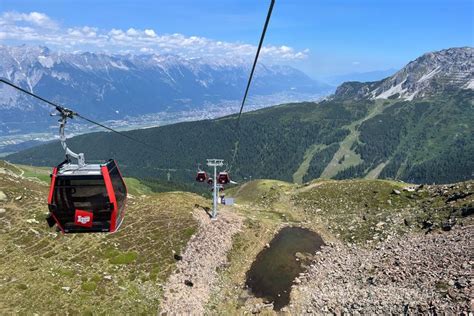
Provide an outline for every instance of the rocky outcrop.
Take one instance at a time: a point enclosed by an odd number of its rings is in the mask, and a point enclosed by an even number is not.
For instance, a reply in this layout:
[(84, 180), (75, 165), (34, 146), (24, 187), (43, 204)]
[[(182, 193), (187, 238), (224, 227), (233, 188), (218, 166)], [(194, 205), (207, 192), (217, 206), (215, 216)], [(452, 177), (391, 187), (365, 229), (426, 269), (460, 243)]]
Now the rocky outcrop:
[(434, 95), (445, 89), (461, 88), (466, 89), (474, 89), (474, 48), (470, 47), (461, 47), (459, 48), (451, 48), (439, 51), (427, 53), (412, 61), (399, 71), (392, 76), (380, 81), (363, 83), (357, 82), (347, 82), (338, 87), (334, 97), (339, 98), (366, 99), (387, 99), (398, 98), (408, 100)]
[(473, 271), (474, 259), (472, 255), (474, 226), (455, 226), (451, 231), (412, 235), (397, 237), (382, 243), (371, 250), (352, 245), (333, 244), (324, 248), (316, 257), (309, 270), (305, 282), (294, 286), (289, 310), (296, 314), (322, 312), (340, 314), (344, 313), (359, 314), (466, 314), (473, 311)]

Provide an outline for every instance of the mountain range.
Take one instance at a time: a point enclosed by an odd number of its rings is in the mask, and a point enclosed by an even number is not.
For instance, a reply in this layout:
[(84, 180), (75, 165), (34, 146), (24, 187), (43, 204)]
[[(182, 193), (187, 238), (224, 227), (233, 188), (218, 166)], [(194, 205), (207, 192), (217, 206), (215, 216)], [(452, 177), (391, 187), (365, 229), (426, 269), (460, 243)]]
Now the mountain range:
[(339, 97), (357, 99), (399, 99), (408, 100), (419, 99), (441, 93), (441, 92), (453, 89), (474, 89), (474, 49), (470, 47), (464, 47), (460, 48), (452, 48), (434, 52), (427, 53), (406, 65), (405, 67), (391, 76), (379, 81), (362, 83), (352, 82), (345, 83), (338, 87), (335, 96)]
[[(229, 163), (228, 168), (237, 181), (247, 178), (272, 178), (301, 183), (317, 178), (392, 178), (417, 183), (446, 183), (470, 179), (474, 176), (474, 94), (473, 47), (448, 49), (423, 55), (410, 63), (392, 76), (376, 82), (350, 82), (342, 84), (333, 95), (322, 101), (285, 104), (246, 113), (242, 117), (239, 130), (235, 130), (237, 116), (233, 115), (218, 119), (184, 123), (126, 132), (131, 136), (153, 145), (157, 150), (125, 140), (118, 135), (103, 132), (74, 137), (69, 142), (73, 150), (85, 151), (87, 159), (101, 159), (116, 158), (127, 175), (141, 178), (168, 180), (189, 184), (192, 189), (197, 189), (193, 182), (195, 166), (207, 158), (223, 158)], [(58, 163), (64, 155), (58, 143), (51, 143), (8, 156), (9, 160), (20, 163), (51, 166)], [(236, 143), (238, 151), (232, 161)]]
[[(250, 69), (250, 63), (198, 59), (186, 59), (172, 55), (119, 55), (100, 53), (74, 53), (54, 52), (45, 47), (31, 46), (0, 46), (0, 76), (31, 91), (55, 102), (69, 106), (78, 112), (97, 120), (123, 119), (128, 117), (160, 112), (190, 111), (241, 99)], [(251, 97), (266, 97), (274, 102), (276, 94), (282, 100), (317, 99), (332, 90), (331, 86), (313, 80), (297, 69), (287, 66), (258, 64), (255, 74), (255, 80), (250, 91)], [(5, 134), (44, 129), (49, 124), (48, 114), (51, 109), (45, 104), (41, 104), (5, 85), (0, 85), (0, 133)]]
[(391, 76), (399, 70), (392, 68), (384, 70), (379, 70), (364, 72), (354, 72), (346, 74), (335, 75), (327, 76), (323, 77), (322, 80), (327, 83), (332, 85), (337, 86), (345, 82), (353, 81), (364, 82), (377, 81), (385, 78)]

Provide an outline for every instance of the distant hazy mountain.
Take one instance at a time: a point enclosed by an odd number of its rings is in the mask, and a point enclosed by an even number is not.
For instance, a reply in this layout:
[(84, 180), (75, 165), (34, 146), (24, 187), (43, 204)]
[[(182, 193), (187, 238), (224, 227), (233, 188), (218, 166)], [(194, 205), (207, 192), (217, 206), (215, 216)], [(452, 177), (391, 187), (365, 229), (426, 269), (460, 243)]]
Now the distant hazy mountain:
[(351, 82), (355, 81), (360, 82), (366, 82), (377, 81), (388, 77), (394, 74), (398, 69), (391, 68), (386, 70), (379, 70), (367, 72), (355, 72), (347, 74), (338, 75), (326, 77), (323, 78), (324, 82), (332, 85), (337, 86), (345, 82)]
[[(216, 104), (224, 100), (239, 100), (242, 96), (251, 65), (238, 62), (232, 64), (217, 60), (185, 59), (170, 55), (114, 55), (90, 53), (71, 53), (53, 52), (44, 47), (16, 46), (0, 46), (0, 76), (49, 99), (65, 104), (90, 117), (101, 120), (110, 119), (121, 119), (128, 115), (139, 115), (164, 111), (176, 111), (202, 109), (205, 105)], [(328, 93), (330, 86), (314, 81), (302, 72), (291, 67), (259, 64), (255, 74), (255, 79), (250, 92), (251, 96), (262, 96), (283, 95), (286, 100), (301, 100), (302, 96), (310, 98)], [(47, 111), (39, 108), (48, 109), (47, 105), (35, 103), (30, 97), (18, 93), (11, 88), (0, 84), (0, 131), (7, 133), (13, 129), (25, 129), (33, 127), (27, 123), (46, 121)]]
[(358, 99), (384, 99), (391, 98), (409, 100), (417, 99), (434, 95), (446, 90), (462, 88), (467, 89), (474, 89), (474, 48), (470, 47), (464, 47), (460, 48), (452, 48), (434, 52), (427, 53), (408, 64), (393, 75), (381, 81), (361, 83), (359, 82), (348, 82), (341, 85), (336, 91), (335, 96), (340, 97)]
[[(310, 102), (282, 105), (244, 114), (241, 121), (241, 137), (235, 163), (232, 167), (232, 174), (237, 180), (250, 176), (254, 178), (273, 178), (297, 182), (305, 182), (317, 178), (392, 178), (418, 183), (448, 183), (474, 178), (474, 91), (472, 83), (472, 48), (459, 48), (426, 54), (409, 64), (393, 76), (377, 82), (365, 83), (352, 82), (341, 85), (334, 96), (317, 103)], [(119, 160), (126, 174), (142, 178), (148, 177), (166, 179), (166, 174), (162, 170), (175, 169), (173, 176), (175, 180), (193, 185), (193, 173), (188, 171), (208, 157), (218, 157), (230, 161), (235, 144), (235, 115), (223, 119), (196, 121), (127, 132), (131, 135), (152, 144), (161, 150), (155, 153), (138, 144), (125, 140), (118, 135), (107, 133), (96, 133), (72, 138), (70, 142), (73, 149), (84, 151), (89, 159), (107, 159), (112, 155)], [(64, 154), (58, 142), (22, 151), (7, 158), (25, 164), (53, 165), (60, 161)]]

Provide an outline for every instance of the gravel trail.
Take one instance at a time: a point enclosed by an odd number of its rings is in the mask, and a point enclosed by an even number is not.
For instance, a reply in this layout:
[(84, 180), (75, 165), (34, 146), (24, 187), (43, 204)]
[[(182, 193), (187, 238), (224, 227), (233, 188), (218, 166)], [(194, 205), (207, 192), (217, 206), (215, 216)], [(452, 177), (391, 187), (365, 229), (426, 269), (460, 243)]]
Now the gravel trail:
[(217, 221), (211, 221), (207, 214), (201, 209), (196, 209), (194, 215), (200, 223), (200, 226), (197, 234), (192, 236), (182, 256), (182, 260), (178, 261), (176, 270), (170, 277), (164, 287), (164, 296), (163, 301), (160, 307), (160, 314), (175, 315), (202, 315), (205, 311), (205, 306), (215, 285), (217, 278), (217, 268), (224, 266), (227, 262), (227, 252), (232, 248), (232, 236), (239, 231), (242, 225), (242, 218), (238, 215), (224, 208), (219, 212)]

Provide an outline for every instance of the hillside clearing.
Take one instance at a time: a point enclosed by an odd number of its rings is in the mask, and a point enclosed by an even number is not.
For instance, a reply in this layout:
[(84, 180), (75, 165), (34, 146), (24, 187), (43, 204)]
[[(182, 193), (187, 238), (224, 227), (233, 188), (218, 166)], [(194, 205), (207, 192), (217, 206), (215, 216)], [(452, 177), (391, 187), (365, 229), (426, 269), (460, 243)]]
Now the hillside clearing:
[(378, 165), (373, 169), (369, 171), (365, 177), (367, 179), (377, 179), (385, 166), (387, 165), (388, 161), (387, 162), (383, 162)]
[(313, 144), (305, 153), (303, 159), (303, 161), (296, 171), (293, 175), (293, 182), (298, 184), (302, 184), (304, 178), (307, 173), (310, 166), (311, 161), (316, 153), (326, 148), (327, 146), (323, 144)]
[(334, 155), (332, 159), (328, 164), (320, 176), (322, 178), (333, 178), (339, 172), (350, 167), (360, 165), (363, 161), (360, 155), (354, 151), (353, 146), (359, 139), (360, 133), (357, 128), (364, 122), (383, 112), (388, 107), (392, 104), (390, 101), (384, 100), (377, 100), (372, 108), (366, 116), (356, 121), (345, 127), (351, 132), (347, 135), (345, 139), (341, 141), (339, 149)]

